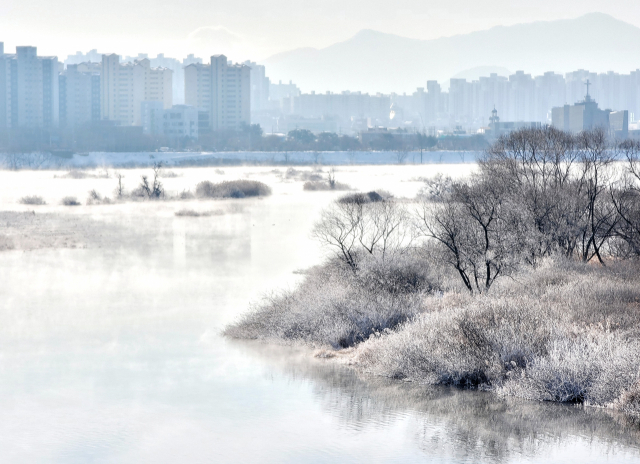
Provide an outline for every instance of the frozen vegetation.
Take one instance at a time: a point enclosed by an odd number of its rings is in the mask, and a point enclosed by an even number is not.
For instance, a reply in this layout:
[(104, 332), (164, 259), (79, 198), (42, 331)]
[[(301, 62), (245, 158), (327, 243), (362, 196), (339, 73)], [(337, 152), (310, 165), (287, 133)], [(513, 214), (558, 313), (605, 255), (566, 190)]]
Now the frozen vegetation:
[[(130, 201), (161, 200), (170, 200), (174, 201), (198, 199), (216, 199), (258, 197), (271, 195), (271, 188), (263, 182), (248, 179), (228, 180), (216, 183), (209, 181), (202, 181), (195, 185), (195, 194), (190, 190), (183, 190), (178, 193), (167, 193), (162, 179), (175, 179), (181, 176), (177, 172), (164, 170), (162, 163), (155, 163), (151, 170), (140, 175), (138, 183), (134, 188), (128, 189), (125, 183), (125, 175), (117, 171), (111, 173), (105, 169), (96, 174), (88, 172), (74, 170), (61, 175), (53, 175), (57, 179), (75, 179), (79, 180), (94, 179), (114, 179), (115, 187), (112, 192), (113, 196), (102, 195), (96, 188), (89, 190), (86, 201), (86, 205), (101, 205), (119, 203)], [(18, 203), (28, 205), (46, 205), (45, 199), (38, 195), (30, 195), (19, 198)], [(77, 206), (82, 203), (74, 196), (68, 196), (60, 199), (60, 204), (67, 206)], [(186, 210), (175, 214), (181, 216), (195, 216)], [(201, 212), (196, 215), (216, 215), (215, 211), (207, 214)], [(216, 170), (216, 174), (224, 174), (221, 170)]]
[(200, 198), (239, 198), (267, 196), (271, 194), (271, 188), (267, 185), (261, 182), (252, 180), (238, 180), (234, 181), (225, 181), (218, 183), (213, 183), (209, 181), (200, 182), (196, 187), (196, 196)]
[(339, 198), (323, 211), (312, 233), (332, 253), (325, 263), (309, 270), (297, 289), (269, 296), (224, 333), (230, 337), (301, 343), (322, 348), (320, 356), (339, 357), (363, 371), (396, 379), (480, 389), (537, 400), (580, 403), (617, 409), (637, 416), (640, 411), (640, 143), (611, 144), (600, 130), (572, 135), (551, 128), (516, 132), (492, 145), (479, 163), (479, 172), (461, 181), (443, 176), (427, 179), (419, 196), (413, 200), (395, 199), (383, 192), (353, 193)]
[(224, 210), (220, 210), (198, 211), (191, 209), (182, 209), (175, 212), (175, 216), (182, 217), (204, 217), (224, 215)]
[(78, 198), (71, 196), (66, 196), (68, 197), (64, 197), (61, 201), (61, 204), (65, 206), (78, 206), (82, 204), (76, 199)]
[(19, 202), (22, 204), (27, 205), (45, 205), (46, 203), (42, 197), (37, 195), (32, 195), (30, 196), (25, 196), (21, 198), (20, 198)]

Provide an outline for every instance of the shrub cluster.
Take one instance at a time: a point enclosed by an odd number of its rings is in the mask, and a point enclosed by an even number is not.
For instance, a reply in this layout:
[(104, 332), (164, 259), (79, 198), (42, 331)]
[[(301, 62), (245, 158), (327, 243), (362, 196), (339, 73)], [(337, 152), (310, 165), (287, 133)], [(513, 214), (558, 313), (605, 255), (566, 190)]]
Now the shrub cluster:
[(82, 204), (76, 199), (78, 198), (71, 196), (66, 196), (68, 197), (64, 197), (61, 201), (61, 204), (65, 206), (78, 206)]
[(352, 189), (349, 185), (343, 183), (337, 182), (332, 185), (326, 181), (308, 181), (303, 184), (303, 190), (308, 191), (333, 191), (331, 190), (340, 191), (344, 191)]
[(360, 271), (356, 274), (340, 260), (334, 259), (321, 266), (310, 270), (301, 286), (296, 291), (267, 296), (262, 304), (247, 314), (237, 323), (226, 328), (225, 334), (235, 338), (295, 341), (320, 346), (329, 345), (336, 349), (352, 346), (368, 338), (371, 334), (393, 328), (411, 318), (421, 311), (423, 295), (437, 286), (436, 282), (412, 257), (405, 256), (384, 262), (365, 258), (360, 261)]
[(196, 187), (196, 196), (202, 198), (239, 198), (263, 196), (267, 196), (271, 194), (271, 188), (267, 185), (261, 182), (252, 180), (236, 180), (234, 181), (225, 181), (218, 183), (213, 183), (209, 181), (200, 182)]
[(29, 205), (45, 205), (46, 203), (42, 197), (37, 195), (33, 195), (31, 196), (25, 196), (21, 198), (20, 198), (19, 202), (22, 204)]
[(640, 267), (618, 264), (609, 268), (596, 268), (573, 262), (549, 260), (534, 270), (519, 276), (518, 281), (503, 281), (488, 295), (474, 297), (447, 292), (441, 297), (430, 297), (425, 304), (427, 310), (388, 336), (372, 339), (360, 345), (356, 360), (360, 367), (370, 372), (394, 378), (410, 379), (426, 383), (490, 389), (505, 395), (513, 395), (537, 400), (584, 403), (601, 406), (611, 406), (629, 412), (637, 412), (638, 400), (640, 333)]

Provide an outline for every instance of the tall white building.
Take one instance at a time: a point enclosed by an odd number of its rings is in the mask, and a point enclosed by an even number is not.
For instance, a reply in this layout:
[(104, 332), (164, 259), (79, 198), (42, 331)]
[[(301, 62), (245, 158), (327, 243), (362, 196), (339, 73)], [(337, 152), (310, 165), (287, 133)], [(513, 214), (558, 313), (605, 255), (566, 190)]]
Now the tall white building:
[(7, 82), (10, 81), (10, 74), (6, 56), (4, 53), (4, 43), (0, 41), (0, 130), (8, 128), (8, 121), (10, 117), (9, 109), (7, 105), (8, 99), (8, 87)]
[(211, 104), (211, 66), (200, 63), (193, 63), (186, 66), (184, 70), (185, 74), (185, 105), (196, 107), (200, 111), (204, 111), (209, 112)]
[(173, 104), (184, 104), (184, 69), (182, 63), (178, 60), (174, 58), (166, 57), (163, 53), (159, 53), (156, 58), (151, 58), (150, 60), (151, 66), (158, 68), (166, 68), (172, 70), (172, 86)]
[(16, 47), (16, 54), (5, 54), (3, 44), (0, 43), (0, 127), (34, 127), (49, 128), (57, 126), (59, 121), (59, 93), (58, 71), (59, 65), (57, 57), (37, 57), (37, 48), (28, 46)]
[(251, 68), (244, 65), (230, 63), (224, 55), (216, 55), (211, 57), (210, 65), (196, 64), (188, 65), (185, 69), (185, 105), (193, 106), (206, 113), (208, 117), (208, 127), (212, 130), (238, 130), (244, 125), (250, 124), (251, 99), (251, 80), (250, 76)]
[(60, 110), (60, 127), (73, 128), (101, 119), (100, 104), (100, 73), (101, 67), (100, 63), (81, 63), (68, 65), (66, 70), (60, 73), (59, 80)]
[(269, 108), (269, 101), (270, 79), (266, 75), (266, 70), (264, 65), (258, 65), (256, 62), (246, 61), (243, 64), (251, 68), (250, 74), (251, 86), (251, 111), (254, 112), (265, 110)]
[(172, 70), (165, 68), (152, 68), (148, 59), (144, 59), (122, 64), (118, 55), (112, 54), (103, 56), (101, 70), (101, 109), (102, 119), (117, 121), (122, 125), (142, 125), (141, 115), (143, 102), (150, 101), (159, 101), (163, 103), (163, 107), (168, 110), (172, 105)]

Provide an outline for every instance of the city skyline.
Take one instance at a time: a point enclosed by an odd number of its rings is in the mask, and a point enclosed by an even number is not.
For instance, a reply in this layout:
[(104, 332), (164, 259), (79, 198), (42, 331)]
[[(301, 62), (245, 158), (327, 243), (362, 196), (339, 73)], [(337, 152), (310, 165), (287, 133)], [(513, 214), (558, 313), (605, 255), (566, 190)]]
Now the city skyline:
[[(581, 101), (585, 93), (584, 82), (591, 84), (591, 94), (602, 107), (602, 111), (627, 111), (627, 118), (632, 124), (640, 111), (640, 70), (628, 74), (591, 72), (583, 69), (563, 74), (552, 72), (536, 75), (518, 71), (506, 77), (493, 73), (473, 79), (451, 78), (447, 90), (433, 79), (411, 93), (323, 92), (301, 92), (295, 83), (271, 82), (266, 67), (252, 62), (232, 63), (223, 55), (211, 56), (211, 63), (220, 63), (219, 72), (192, 55), (181, 61), (162, 55), (152, 59), (144, 54), (123, 58), (114, 54), (100, 54), (94, 51), (69, 57), (66, 70), (56, 57), (39, 56), (36, 47), (18, 47), (17, 54), (0, 54), (2, 69), (2, 125), (8, 127), (58, 127), (79, 127), (89, 122), (110, 121), (117, 125), (142, 127), (145, 133), (158, 132), (158, 118), (189, 117), (200, 130), (242, 130), (242, 125), (259, 124), (263, 129), (285, 133), (298, 128), (321, 132), (358, 133), (372, 127), (385, 127), (426, 131), (481, 131), (486, 127), (490, 112), (497, 107), (505, 121), (552, 123), (551, 110)], [(100, 63), (83, 63), (83, 59), (96, 61)], [(41, 82), (50, 82), (43, 91)]]

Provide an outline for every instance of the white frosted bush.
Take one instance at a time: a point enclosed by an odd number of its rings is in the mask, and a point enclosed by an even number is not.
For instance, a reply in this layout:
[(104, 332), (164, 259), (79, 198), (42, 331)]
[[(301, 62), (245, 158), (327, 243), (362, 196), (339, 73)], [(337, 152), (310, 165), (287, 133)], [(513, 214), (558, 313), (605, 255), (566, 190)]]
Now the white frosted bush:
[(578, 402), (629, 410), (640, 409), (637, 391), (640, 378), (640, 320), (640, 275), (623, 269), (599, 269), (584, 265), (561, 262), (548, 263), (510, 283), (502, 283), (490, 294), (472, 297), (448, 293), (441, 298), (429, 297), (424, 303), (426, 311), (388, 335), (369, 340), (359, 345), (354, 361), (362, 369), (371, 373), (394, 378), (406, 378), (432, 384), (446, 384), (494, 390), (503, 395), (513, 395), (543, 401)]
[[(356, 275), (344, 264), (334, 260), (309, 272), (304, 281), (296, 290), (270, 296), (237, 323), (226, 329), (225, 333), (229, 336), (241, 338), (297, 341), (314, 345), (341, 348), (352, 346), (366, 339), (371, 335), (399, 325), (422, 311), (424, 295), (435, 287), (423, 270), (413, 269), (405, 263), (410, 259), (403, 257), (404, 266), (395, 266), (388, 262), (376, 264), (376, 259), (363, 260), (362, 270)], [(400, 267), (406, 272), (399, 273)]]

